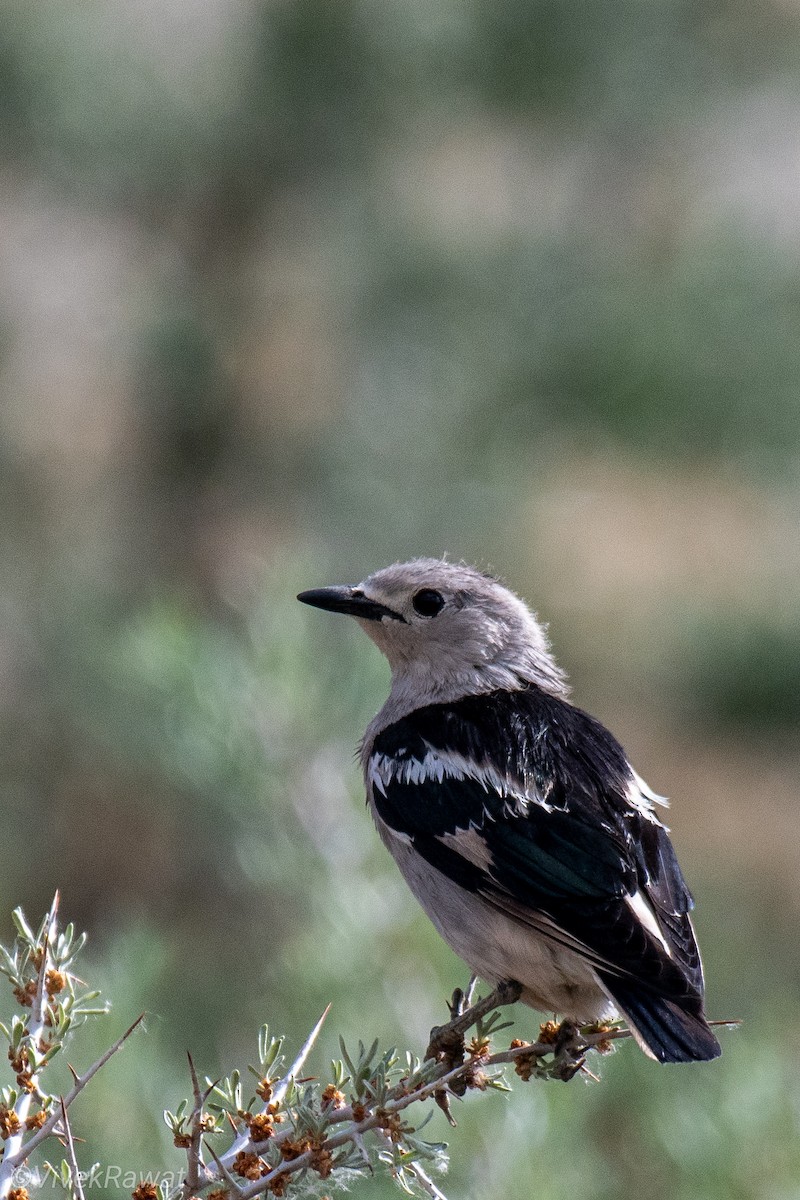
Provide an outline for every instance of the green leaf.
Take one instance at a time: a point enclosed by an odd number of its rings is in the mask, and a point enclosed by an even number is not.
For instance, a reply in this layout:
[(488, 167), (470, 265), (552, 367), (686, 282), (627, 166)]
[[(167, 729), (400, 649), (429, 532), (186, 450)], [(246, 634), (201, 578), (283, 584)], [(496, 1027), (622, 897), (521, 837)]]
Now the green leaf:
[(32, 948), (37, 947), (37, 940), (34, 934), (28, 925), (23, 912), (22, 908), (15, 908), (12, 913), (12, 919), (17, 930), (21, 938)]

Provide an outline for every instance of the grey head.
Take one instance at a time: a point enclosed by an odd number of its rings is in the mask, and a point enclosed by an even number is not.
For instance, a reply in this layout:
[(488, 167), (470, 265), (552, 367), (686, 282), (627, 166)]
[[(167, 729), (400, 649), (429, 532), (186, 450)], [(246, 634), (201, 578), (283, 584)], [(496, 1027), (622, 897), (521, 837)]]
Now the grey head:
[(380, 569), (357, 585), (329, 587), (300, 593), (298, 600), (316, 607), (353, 616), (388, 659), (392, 673), (392, 690), (381, 716), (392, 721), (419, 706), (500, 689), (516, 690), (532, 683), (561, 698), (568, 693), (565, 675), (553, 660), (543, 626), (523, 601), (497, 579), (469, 566), (428, 558), (421, 558)]

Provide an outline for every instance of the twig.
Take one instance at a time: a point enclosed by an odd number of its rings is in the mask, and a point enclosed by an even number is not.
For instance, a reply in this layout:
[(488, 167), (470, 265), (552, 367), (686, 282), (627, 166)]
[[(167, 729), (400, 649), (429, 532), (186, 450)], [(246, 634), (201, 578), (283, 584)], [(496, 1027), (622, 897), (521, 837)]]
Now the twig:
[[(136, 1020), (106, 1052), (81, 1076), (75, 1076), (76, 1081), (73, 1087), (63, 1099), (64, 1106), (68, 1109), (94, 1076), (122, 1046), (127, 1039), (144, 1019), (145, 1014), (143, 1012)], [(7, 1151), (0, 1168), (0, 1173), (6, 1169), (12, 1174), (14, 1169), (27, 1159), (32, 1151), (52, 1134), (61, 1117), (59, 1111), (55, 1111), (40, 1129), (36, 1132), (10, 1156)], [(7, 1195), (0, 1190), (0, 1196)], [(10, 1138), (6, 1144), (10, 1143)]]
[(202, 1185), (201, 1174), (207, 1172), (201, 1154), (203, 1127), (202, 1123), (203, 1107), (211, 1091), (210, 1086), (205, 1093), (201, 1093), (198, 1077), (191, 1054), (187, 1054), (192, 1081), (194, 1104), (191, 1116), (191, 1141), (187, 1151), (187, 1174), (184, 1186), (187, 1196), (199, 1189)]
[(85, 1200), (77, 1162), (72, 1134), (64, 1098), (60, 1096), (60, 1105), (62, 1117), (62, 1123), (69, 1161), (73, 1191), (77, 1196), (77, 1200)]
[(413, 1163), (408, 1168), (416, 1177), (425, 1192), (435, 1200), (448, 1200), (444, 1194), (438, 1187), (419, 1163)]
[(360, 1133), (354, 1132), (352, 1138), (353, 1143), (358, 1150), (366, 1166), (372, 1175), (374, 1172), (364, 1140)]
[(220, 1178), (225, 1180), (233, 1192), (236, 1197), (241, 1196), (242, 1190), (239, 1184), (229, 1171), (210, 1143), (205, 1143), (206, 1147), (217, 1166), (220, 1173)]
[[(447, 1198), (417, 1161), (406, 1165), (404, 1169), (413, 1174), (424, 1191), (435, 1200), (447, 1200)], [(377, 1134), (378, 1140), (394, 1155), (394, 1145), (389, 1137), (381, 1132)]]

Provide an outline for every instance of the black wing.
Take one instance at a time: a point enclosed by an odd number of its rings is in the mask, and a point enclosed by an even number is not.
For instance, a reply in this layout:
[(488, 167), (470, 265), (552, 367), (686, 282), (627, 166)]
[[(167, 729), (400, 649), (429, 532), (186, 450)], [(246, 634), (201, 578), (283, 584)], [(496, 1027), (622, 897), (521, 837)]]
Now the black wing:
[[(629, 1013), (642, 989), (701, 1015), (704, 976), (688, 913), (693, 904), (665, 829), (654, 817), (619, 744), (601, 724), (580, 710), (533, 687), (520, 692), (500, 692), (420, 709), (378, 734), (368, 765), (377, 815), (392, 829), (412, 839), (416, 851), (437, 870), (519, 920), (541, 927), (542, 914), (553, 936), (590, 958), (607, 989)], [(474, 854), (474, 833), (482, 838), (482, 854)], [(458, 834), (473, 831), (461, 852)]]

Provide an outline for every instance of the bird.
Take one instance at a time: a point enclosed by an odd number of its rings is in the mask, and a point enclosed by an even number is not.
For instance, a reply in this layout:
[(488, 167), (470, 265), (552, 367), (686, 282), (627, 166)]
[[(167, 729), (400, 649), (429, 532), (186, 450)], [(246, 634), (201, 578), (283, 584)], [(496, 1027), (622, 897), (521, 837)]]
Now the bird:
[(442, 937), (479, 977), (494, 985), (516, 982), (522, 1003), (580, 1026), (623, 1017), (643, 1053), (663, 1064), (715, 1059), (722, 1050), (705, 1016), (703, 967), (690, 917), (693, 901), (657, 807), (666, 804), (634, 770), (619, 742), (599, 721), (572, 703), (566, 675), (555, 661), (545, 627), (525, 602), (496, 577), (464, 563), (424, 557), (379, 569), (359, 583), (304, 590), (296, 599), (315, 608), (352, 616), (384, 654), (392, 671), (388, 699), (368, 727), (359, 748), (368, 805), (380, 836), (410, 888)]

